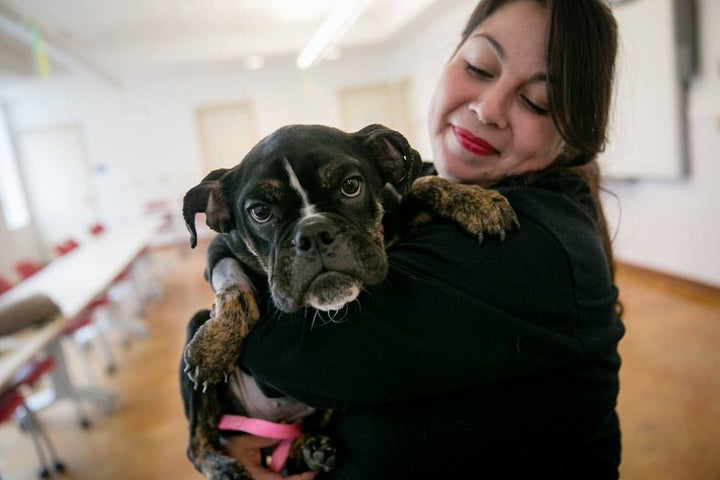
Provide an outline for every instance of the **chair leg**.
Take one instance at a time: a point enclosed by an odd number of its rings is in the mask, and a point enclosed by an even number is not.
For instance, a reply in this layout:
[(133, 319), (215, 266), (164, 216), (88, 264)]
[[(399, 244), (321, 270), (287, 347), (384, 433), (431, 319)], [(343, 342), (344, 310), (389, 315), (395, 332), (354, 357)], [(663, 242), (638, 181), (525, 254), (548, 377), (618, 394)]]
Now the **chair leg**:
[[(91, 348), (89, 335), (85, 338), (84, 328), (73, 333), (71, 336), (67, 338), (68, 342), (78, 354), (84, 357), (87, 357), (89, 348)], [(80, 363), (84, 372), (88, 385), (96, 385), (97, 381), (95, 373), (92, 365), (88, 358), (84, 358)]]
[(98, 346), (98, 349), (105, 360), (105, 369), (108, 374), (114, 374), (117, 370), (117, 363), (114, 352), (107, 335), (111, 327), (109, 323), (108, 315), (110, 314), (107, 307), (104, 307), (98, 311), (94, 312), (96, 320), (93, 327)]
[(146, 312), (146, 305), (147, 298), (140, 287), (138, 282), (139, 282), (137, 270), (137, 266), (133, 265), (130, 271), (129, 277), (126, 281), (129, 285), (127, 296), (132, 297), (128, 300), (133, 303), (134, 313), (139, 316), (144, 316)]
[(60, 460), (56, 450), (44, 426), (30, 409), (26, 408), (29, 417), (34, 424), (38, 435), (45, 442), (46, 448), (54, 469), (57, 472), (64, 472), (66, 468), (63, 462)]
[(162, 289), (159, 284), (155, 270), (153, 257), (151, 253), (145, 251), (134, 263), (131, 271), (133, 280), (136, 284), (136, 287), (145, 292), (140, 294), (144, 301), (163, 298), (164, 294)]
[(61, 398), (66, 397), (70, 399), (76, 411), (80, 426), (85, 429), (89, 428), (91, 424), (82, 407), (81, 401), (77, 391), (73, 385), (68, 373), (67, 365), (62, 351), (62, 347), (59, 341), (55, 341), (50, 344), (48, 348), (49, 353), (56, 360), (56, 367), (51, 373), (51, 377), (56, 391), (56, 395)]
[(149, 336), (149, 331), (147, 325), (135, 315), (134, 308), (128, 301), (127, 290), (133, 288), (129, 285), (118, 285), (110, 290), (111, 306), (111, 314), (114, 326), (118, 329), (121, 335), (123, 346), (129, 347), (131, 343), (131, 338), (144, 339)]
[[(59, 471), (64, 471), (65, 467), (58, 458), (55, 450), (50, 439), (42, 425), (32, 411), (23, 403), (19, 413), (20, 422), (25, 424), (26, 429), (29, 433), (37, 454), (40, 464), (39, 476), (42, 478), (50, 478), (53, 467)], [(45, 444), (43, 449), (43, 441)]]

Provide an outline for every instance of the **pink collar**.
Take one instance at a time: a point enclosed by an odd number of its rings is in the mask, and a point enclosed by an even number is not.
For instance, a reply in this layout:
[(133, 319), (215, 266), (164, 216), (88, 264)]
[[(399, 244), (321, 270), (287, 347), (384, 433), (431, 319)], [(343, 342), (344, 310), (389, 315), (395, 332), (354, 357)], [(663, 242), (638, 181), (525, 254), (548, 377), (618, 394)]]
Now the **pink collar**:
[(298, 437), (302, 431), (302, 422), (291, 424), (276, 423), (260, 419), (236, 415), (223, 415), (217, 427), (221, 430), (227, 430), (240, 431), (264, 437), (282, 440), (273, 452), (271, 462), (267, 469), (278, 474), (282, 469), (288, 457), (292, 440)]

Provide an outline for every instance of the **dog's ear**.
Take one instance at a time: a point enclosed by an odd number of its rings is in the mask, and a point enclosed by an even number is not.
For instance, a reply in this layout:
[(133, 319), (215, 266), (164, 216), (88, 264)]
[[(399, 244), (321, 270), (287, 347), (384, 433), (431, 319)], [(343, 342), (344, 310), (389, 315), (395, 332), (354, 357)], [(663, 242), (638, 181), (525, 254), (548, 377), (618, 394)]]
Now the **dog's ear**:
[(355, 133), (372, 152), (373, 156), (385, 178), (390, 183), (401, 193), (405, 193), (410, 187), (421, 171), (422, 165), (422, 160), (418, 152), (412, 148), (406, 138), (398, 132), (379, 124), (373, 124), (367, 126)]
[(206, 223), (213, 230), (224, 234), (233, 228), (234, 222), (232, 211), (224, 195), (221, 179), (230, 169), (219, 169), (211, 172), (197, 185), (188, 191), (184, 196), (183, 209), (183, 215), (186, 225), (191, 237), (190, 244), (193, 249), (197, 243), (197, 234), (195, 224), (195, 214), (202, 212), (206, 214)]

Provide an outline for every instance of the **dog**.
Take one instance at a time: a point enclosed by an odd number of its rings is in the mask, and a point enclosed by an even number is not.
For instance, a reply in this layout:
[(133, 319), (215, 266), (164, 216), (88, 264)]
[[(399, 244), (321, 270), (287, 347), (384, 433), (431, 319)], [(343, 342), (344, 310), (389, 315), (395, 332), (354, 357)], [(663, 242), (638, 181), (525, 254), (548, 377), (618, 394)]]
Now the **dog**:
[[(237, 368), (243, 340), (260, 317), (255, 288), (267, 288), (274, 304), (282, 311), (290, 312), (309, 307), (322, 311), (334, 311), (355, 300), (364, 286), (380, 283), (388, 273), (386, 246), (437, 216), (452, 220), (481, 241), (485, 233), (503, 236), (518, 221), (508, 201), (497, 192), (474, 186), (460, 185), (432, 176), (417, 178), (423, 166), (420, 156), (400, 133), (376, 123), (351, 134), (322, 125), (292, 125), (281, 128), (259, 142), (235, 168), (212, 171), (184, 196), (183, 215), (194, 247), (197, 242), (195, 214), (205, 212), (207, 225), (218, 233), (242, 267), (211, 279), (217, 297), (209, 320), (203, 323), (191, 322), (181, 365), (181, 389), (190, 431), (188, 455), (196, 468), (211, 480), (250, 478), (240, 465), (223, 453), (218, 421), (222, 413), (240, 412), (267, 416), (267, 410), (252, 407), (263, 392), (247, 393), (254, 383)], [(315, 470), (331, 470), (336, 458), (332, 441), (320, 433), (331, 417), (325, 412), (317, 412), (308, 434), (296, 441), (291, 454), (292, 464)], [(313, 415), (313, 409), (288, 403), (267, 421), (293, 421), (289, 417)]]

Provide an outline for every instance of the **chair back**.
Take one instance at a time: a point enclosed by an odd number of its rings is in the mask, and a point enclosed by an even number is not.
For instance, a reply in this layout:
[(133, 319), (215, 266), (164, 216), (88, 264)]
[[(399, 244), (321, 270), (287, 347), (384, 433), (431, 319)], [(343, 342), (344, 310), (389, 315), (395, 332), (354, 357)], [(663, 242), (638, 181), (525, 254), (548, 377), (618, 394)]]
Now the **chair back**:
[(102, 234), (105, 230), (105, 228), (103, 224), (98, 222), (92, 225), (89, 230), (92, 236), (93, 235), (94, 236)]
[(13, 286), (13, 284), (5, 278), (1, 276), (0, 277), (0, 294), (4, 293), (11, 289)]
[(79, 243), (73, 239), (70, 238), (59, 244), (55, 245), (54, 249), (57, 255), (62, 256), (70, 252), (79, 247)]
[(38, 272), (43, 268), (42, 264), (36, 261), (32, 260), (21, 260), (15, 264), (15, 270), (21, 279), (26, 279)]

